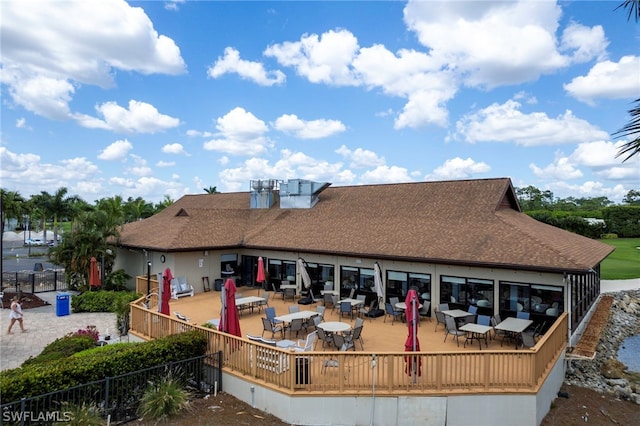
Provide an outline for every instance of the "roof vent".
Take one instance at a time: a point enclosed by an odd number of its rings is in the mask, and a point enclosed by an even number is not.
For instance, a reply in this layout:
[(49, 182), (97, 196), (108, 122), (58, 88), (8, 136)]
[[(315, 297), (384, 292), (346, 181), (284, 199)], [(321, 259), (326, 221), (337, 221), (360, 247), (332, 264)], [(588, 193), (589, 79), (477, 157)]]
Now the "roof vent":
[(268, 179), (266, 180), (251, 180), (250, 183), (251, 190), (250, 195), (250, 209), (268, 209), (275, 203), (275, 192), (277, 188), (277, 181), (272, 179)]
[(331, 184), (300, 179), (292, 179), (286, 182), (281, 182), (279, 191), (280, 203), (280, 208), (311, 208), (319, 201), (319, 194)]
[(183, 208), (181, 208), (176, 214), (175, 216), (178, 217), (187, 217), (189, 216), (185, 209)]

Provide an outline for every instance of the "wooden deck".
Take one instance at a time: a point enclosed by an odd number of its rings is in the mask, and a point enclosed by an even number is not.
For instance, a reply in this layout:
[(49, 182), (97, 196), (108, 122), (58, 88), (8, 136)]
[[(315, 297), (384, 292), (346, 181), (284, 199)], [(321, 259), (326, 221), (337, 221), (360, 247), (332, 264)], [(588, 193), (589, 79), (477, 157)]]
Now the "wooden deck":
[[(404, 346), (408, 333), (407, 324), (397, 321), (393, 322), (391, 318), (381, 317), (371, 319), (366, 317), (363, 330), (364, 349), (368, 352), (404, 351)], [(199, 293), (192, 297), (183, 297), (177, 300), (170, 300), (171, 315), (177, 312), (189, 318), (191, 323), (202, 325), (212, 319), (220, 318), (221, 306), (221, 292), (211, 291), (204, 293)], [(460, 338), (460, 345), (458, 346), (452, 336), (448, 336), (445, 343), (445, 328), (441, 323), (436, 329), (436, 318), (430, 319), (421, 318), (418, 336), (422, 352), (473, 352), (478, 350), (478, 341), (468, 342), (464, 348), (464, 337)], [(251, 310), (242, 312), (240, 319), (240, 326), (244, 337), (248, 334), (261, 336), (263, 330), (261, 318), (265, 316), (264, 311), (260, 312), (255, 308), (252, 314)], [(274, 307), (278, 316), (288, 313), (289, 306), (296, 305), (302, 310), (315, 310), (317, 305), (322, 306), (322, 299), (311, 305), (298, 305), (297, 300), (288, 299), (284, 302), (281, 296), (273, 297), (273, 292), (269, 292), (269, 306)], [(325, 313), (325, 321), (342, 321), (352, 325), (356, 322), (345, 316), (340, 318), (338, 309), (334, 310), (330, 307)], [(515, 345), (507, 343), (501, 346), (501, 339), (489, 340), (488, 350), (506, 351), (513, 350)], [(239, 287), (238, 292), (245, 296), (260, 296), (263, 290), (256, 287)], [(286, 339), (296, 340), (295, 332), (291, 338), (287, 332)], [(303, 339), (307, 336), (302, 331), (297, 338)], [(322, 344), (317, 344), (316, 350), (322, 351)], [(482, 341), (482, 350), (488, 349)], [(363, 350), (358, 343), (356, 350)], [(329, 347), (324, 349), (330, 351), (334, 348)], [(271, 338), (270, 334), (264, 337)]]

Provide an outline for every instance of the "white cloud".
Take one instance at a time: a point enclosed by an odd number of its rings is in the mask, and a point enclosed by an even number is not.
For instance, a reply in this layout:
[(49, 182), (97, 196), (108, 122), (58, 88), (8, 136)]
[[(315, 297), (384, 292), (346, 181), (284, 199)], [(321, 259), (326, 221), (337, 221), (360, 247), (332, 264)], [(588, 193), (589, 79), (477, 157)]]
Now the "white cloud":
[(143, 102), (134, 100), (130, 100), (128, 109), (120, 106), (114, 102), (107, 102), (95, 107), (96, 111), (104, 117), (104, 121), (94, 118), (82, 115), (75, 115), (80, 125), (90, 128), (100, 128), (122, 133), (155, 133), (176, 127), (180, 124), (180, 120), (160, 113), (153, 105)]
[(591, 68), (586, 76), (580, 76), (575, 78), (569, 83), (563, 86), (566, 91), (573, 97), (588, 104), (593, 105), (595, 99), (601, 98), (620, 99), (628, 98), (632, 100), (640, 91), (640, 80), (639, 76), (640, 64), (640, 56), (623, 56), (619, 62), (606, 61), (598, 63)]
[(133, 149), (133, 145), (126, 139), (120, 140), (114, 142), (108, 146), (98, 155), (98, 159), (106, 161), (121, 161), (125, 159), (129, 151)]
[(319, 139), (328, 137), (346, 131), (346, 126), (338, 120), (330, 120), (322, 119), (307, 121), (300, 119), (294, 114), (286, 114), (277, 118), (273, 126), (277, 130), (281, 131), (285, 133), (292, 134), (296, 137), (302, 139)]
[(395, 166), (379, 165), (375, 169), (366, 171), (361, 175), (360, 180), (363, 184), (395, 183), (402, 182), (410, 182), (414, 180), (406, 168)]
[(495, 103), (475, 113), (467, 115), (456, 123), (456, 137), (461, 137), (469, 143), (484, 142), (506, 142), (524, 146), (552, 145), (572, 143), (590, 142), (595, 140), (608, 138), (608, 134), (587, 122), (574, 116), (570, 110), (553, 119), (543, 112), (537, 112), (526, 114), (520, 110), (521, 104), (512, 99), (502, 104)]
[(335, 151), (344, 158), (350, 161), (350, 167), (355, 168), (370, 168), (374, 167), (376, 168), (387, 167), (384, 158), (377, 155), (375, 152), (361, 148), (358, 148), (352, 151), (343, 145)]
[(167, 0), (169, 1), (165, 1), (164, 8), (167, 10), (174, 11), (178, 11), (179, 9), (179, 5), (180, 5), (184, 4), (186, 0)]
[(444, 164), (436, 168), (432, 173), (425, 176), (425, 180), (442, 180), (463, 179), (474, 178), (481, 174), (485, 174), (492, 170), (490, 166), (483, 162), (477, 162), (470, 158), (464, 159), (457, 157), (452, 159), (446, 160)]
[(196, 130), (190, 129), (191, 130), (187, 130), (186, 135), (190, 137), (212, 137), (214, 134), (211, 132), (204, 132)]
[(267, 125), (251, 113), (246, 111), (240, 107), (236, 107), (224, 116), (217, 119), (216, 127), (219, 133), (217, 138), (208, 141), (204, 143), (204, 149), (222, 152), (233, 155), (242, 155), (249, 156), (262, 154), (272, 147), (273, 143), (265, 135), (268, 131)]
[(163, 153), (180, 155), (191, 156), (185, 150), (181, 143), (173, 143), (171, 144), (167, 144), (163, 146), (161, 150)]
[[(489, 88), (535, 80), (543, 74), (553, 72), (569, 64), (571, 59), (558, 52), (555, 34), (561, 14), (561, 7), (554, 2), (443, 2), (410, 1), (405, 8), (404, 17), (407, 27), (415, 33), (421, 43), (430, 50), (430, 56), (439, 59), (462, 76), (466, 85)], [(580, 49), (577, 45), (565, 46)], [(593, 44), (593, 40), (586, 40), (589, 44)]]
[(31, 129), (30, 126), (28, 126), (25, 118), (23, 117), (16, 119), (16, 128), (27, 129)]
[(184, 184), (174, 181), (167, 181), (154, 177), (144, 176), (137, 179), (118, 177), (113, 177), (109, 179), (109, 184), (113, 192), (122, 194), (123, 198), (133, 197), (134, 198), (141, 197), (148, 201), (154, 200), (158, 201), (163, 200), (165, 195), (168, 195), (171, 199), (176, 200), (182, 196), (189, 193), (189, 189)]
[[(530, 168), (538, 178), (544, 181), (548, 181), (550, 185), (560, 185), (559, 181), (565, 182), (566, 188), (570, 188), (565, 181), (583, 177), (582, 168), (589, 169), (590, 173), (596, 177), (605, 181), (617, 182), (629, 188), (637, 187), (640, 175), (640, 157), (636, 156), (623, 163), (621, 158), (615, 158), (624, 141), (619, 141), (615, 143), (606, 141), (597, 141), (588, 143), (580, 143), (570, 155), (566, 156), (559, 152), (552, 163), (543, 167), (531, 163)], [(607, 195), (606, 191), (597, 191), (601, 195)], [(604, 187), (604, 184), (597, 183), (597, 187)], [(576, 191), (582, 193), (583, 188)], [(595, 187), (592, 182), (589, 187)], [(615, 197), (619, 199), (623, 197)]]
[(127, 169), (127, 172), (137, 176), (141, 176), (146, 177), (152, 175), (152, 169), (148, 165), (146, 159), (135, 154), (131, 154), (130, 157), (133, 161), (134, 164)]
[(357, 85), (358, 81), (354, 75), (351, 64), (359, 48), (356, 37), (347, 30), (331, 30), (320, 35), (314, 34), (306, 34), (301, 37), (300, 41), (275, 44), (267, 47), (264, 52), (265, 56), (276, 58), (278, 62), (284, 66), (293, 67), (298, 75), (305, 77), (313, 83), (322, 83), (339, 86), (346, 85)]
[(563, 32), (561, 42), (561, 49), (571, 52), (572, 58), (574, 62), (581, 63), (592, 60), (593, 58), (604, 59), (606, 55), (606, 49), (609, 43), (605, 36), (604, 30), (602, 26), (598, 25), (590, 28), (576, 23), (571, 23)]
[(0, 146), (0, 162), (2, 166), (0, 170), (0, 180), (6, 188), (18, 188), (23, 196), (38, 194), (42, 191), (53, 192), (61, 187), (68, 187), (70, 194), (76, 194), (82, 186), (82, 182), (92, 182), (97, 188), (100, 184), (99, 169), (95, 164), (83, 157), (79, 157), (62, 160), (57, 164), (47, 163), (42, 162), (41, 157), (35, 154), (19, 154), (9, 151), (6, 147)]
[(171, 167), (176, 165), (176, 162), (170, 161), (160, 161), (156, 162), (156, 167), (162, 168)]
[(231, 47), (226, 47), (224, 53), (224, 57), (218, 59), (213, 66), (209, 67), (207, 71), (208, 76), (212, 78), (219, 78), (225, 74), (232, 73), (238, 74), (241, 78), (252, 81), (262, 86), (282, 85), (286, 80), (286, 76), (280, 70), (270, 71), (266, 71), (262, 63), (248, 61), (240, 59), (240, 53), (235, 49)]
[(69, 117), (69, 103), (75, 90), (75, 83), (95, 85), (105, 88), (113, 86), (114, 70), (132, 71), (144, 74), (158, 73), (175, 75), (185, 72), (186, 68), (179, 49), (173, 40), (163, 35), (159, 35), (142, 8), (131, 6), (123, 0), (92, 2), (81, 0), (72, 0), (61, 2), (41, 1), (35, 6), (26, 8), (24, 2), (2, 2), (2, 54), (3, 84), (9, 85), (9, 92), (14, 102), (35, 113), (49, 118), (62, 119)]

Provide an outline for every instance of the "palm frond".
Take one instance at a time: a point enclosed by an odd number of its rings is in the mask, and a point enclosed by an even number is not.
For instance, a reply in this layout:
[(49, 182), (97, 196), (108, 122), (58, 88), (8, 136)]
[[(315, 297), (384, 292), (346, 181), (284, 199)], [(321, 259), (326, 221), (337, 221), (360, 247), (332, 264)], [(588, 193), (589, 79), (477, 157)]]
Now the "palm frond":
[(634, 101), (636, 105), (628, 111), (631, 118), (627, 124), (619, 130), (612, 134), (615, 138), (619, 138), (628, 136), (632, 136), (633, 138), (621, 146), (619, 151), (616, 155), (616, 158), (628, 154), (623, 162), (627, 160), (635, 155), (640, 154), (640, 97)]

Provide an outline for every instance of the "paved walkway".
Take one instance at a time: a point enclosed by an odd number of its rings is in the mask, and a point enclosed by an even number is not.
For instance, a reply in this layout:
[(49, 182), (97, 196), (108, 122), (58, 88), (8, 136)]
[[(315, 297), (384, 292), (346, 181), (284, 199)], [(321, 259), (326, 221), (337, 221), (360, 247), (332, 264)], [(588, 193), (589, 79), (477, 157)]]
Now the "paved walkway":
[(21, 333), (18, 322), (13, 326), (11, 335), (7, 335), (9, 309), (1, 309), (0, 322), (0, 370), (10, 369), (20, 367), (23, 362), (31, 356), (35, 356), (41, 353), (44, 347), (58, 338), (75, 331), (85, 328), (89, 325), (94, 325), (100, 333), (104, 334), (108, 331), (112, 336), (117, 336), (116, 327), (116, 313), (74, 313), (64, 316), (56, 316), (56, 292), (38, 293), (39, 297), (52, 305), (24, 310), (24, 325), (27, 332)]

